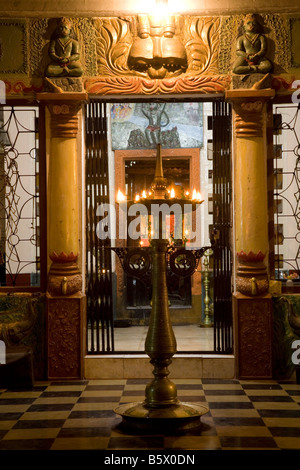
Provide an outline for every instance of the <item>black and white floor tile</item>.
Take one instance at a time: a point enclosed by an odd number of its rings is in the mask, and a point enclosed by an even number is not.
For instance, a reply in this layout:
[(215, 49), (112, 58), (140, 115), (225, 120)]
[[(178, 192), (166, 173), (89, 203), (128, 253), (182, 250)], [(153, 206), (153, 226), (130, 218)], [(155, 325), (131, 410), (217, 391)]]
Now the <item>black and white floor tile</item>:
[(293, 382), (221, 380), (198, 379), (188, 380), (172, 380), (177, 384), (178, 397), (183, 402), (207, 404), (208, 412), (201, 417), (201, 427), (181, 434), (169, 432), (165, 434), (127, 431), (121, 424), (122, 418), (113, 411), (119, 404), (144, 401), (145, 387), (149, 380), (100, 380), (36, 383), (33, 388), (24, 390), (0, 389), (0, 450), (45, 450), (49, 451), (100, 450), (112, 452), (119, 451), (159, 451), (170, 452), (174, 451), (227, 450), (300, 450), (300, 386)]

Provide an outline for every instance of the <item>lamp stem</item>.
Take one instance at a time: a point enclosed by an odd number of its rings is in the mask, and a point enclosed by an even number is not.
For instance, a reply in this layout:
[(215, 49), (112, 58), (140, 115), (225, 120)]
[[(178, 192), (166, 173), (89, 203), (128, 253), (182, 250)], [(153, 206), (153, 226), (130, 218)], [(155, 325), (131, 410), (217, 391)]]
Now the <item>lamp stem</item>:
[(177, 390), (175, 385), (167, 377), (169, 373), (168, 367), (172, 362), (171, 358), (176, 352), (176, 340), (170, 319), (168, 301), (168, 294), (166, 276), (166, 255), (168, 244), (167, 240), (158, 239), (152, 241), (152, 287), (153, 285), (152, 306), (149, 327), (145, 343), (145, 351), (151, 360), (151, 364), (155, 366), (153, 371), (154, 379), (147, 385), (145, 393), (146, 397), (145, 404), (151, 407), (155, 407), (163, 405), (173, 405), (177, 403)]

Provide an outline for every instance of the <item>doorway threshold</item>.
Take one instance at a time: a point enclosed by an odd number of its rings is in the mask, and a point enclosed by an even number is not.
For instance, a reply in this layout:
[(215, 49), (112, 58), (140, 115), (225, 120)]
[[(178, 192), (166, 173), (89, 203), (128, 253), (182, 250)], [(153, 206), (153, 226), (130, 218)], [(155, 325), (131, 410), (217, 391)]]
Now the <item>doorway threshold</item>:
[[(153, 368), (147, 355), (143, 354), (121, 354), (117, 355), (87, 355), (84, 359), (84, 378), (88, 380), (115, 379), (134, 379), (143, 378), (141, 379), (153, 378), (152, 372)], [(175, 354), (169, 367), (170, 372), (169, 377), (179, 379), (199, 379), (203, 378), (210, 379), (235, 379), (235, 359), (234, 355), (205, 354), (196, 354)]]

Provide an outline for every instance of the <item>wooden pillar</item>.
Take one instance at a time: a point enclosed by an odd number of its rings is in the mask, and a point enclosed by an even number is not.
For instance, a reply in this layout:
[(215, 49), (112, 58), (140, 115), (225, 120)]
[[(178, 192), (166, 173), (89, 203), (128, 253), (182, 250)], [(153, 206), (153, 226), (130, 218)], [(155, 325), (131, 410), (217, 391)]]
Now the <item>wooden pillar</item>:
[(234, 190), (235, 264), (235, 286), (234, 299), (235, 351), (237, 362), (237, 374), (239, 378), (272, 378), (272, 320), (271, 297), (268, 292), (269, 283), (268, 262), (269, 241), (268, 236), (268, 203), (267, 180), (266, 104), (274, 95), (274, 90), (268, 89), (259, 90), (249, 89), (227, 91), (226, 98), (233, 104), (233, 118)]
[(47, 317), (48, 379), (71, 379), (82, 378), (83, 373), (85, 316), (85, 297), (82, 291), (82, 275), (78, 262), (81, 256), (80, 249), (80, 227), (81, 223), (80, 210), (79, 178), (78, 159), (79, 151), (78, 132), (82, 105), (87, 99), (86, 93), (42, 93), (38, 95), (38, 99), (47, 105), (50, 134), (47, 194), (47, 233), (47, 243), (50, 262), (50, 267), (48, 273), (47, 296)]

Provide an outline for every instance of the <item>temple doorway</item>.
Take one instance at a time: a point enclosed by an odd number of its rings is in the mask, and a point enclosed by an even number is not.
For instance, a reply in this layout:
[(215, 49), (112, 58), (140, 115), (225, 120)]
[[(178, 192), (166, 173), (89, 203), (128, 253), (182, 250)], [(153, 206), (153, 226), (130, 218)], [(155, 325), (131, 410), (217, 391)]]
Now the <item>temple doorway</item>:
[[(86, 249), (87, 271), (86, 283), (87, 305), (87, 354), (130, 353), (143, 352), (151, 308), (151, 280), (142, 281), (125, 273), (120, 258), (115, 252), (114, 248), (145, 246), (150, 242), (145, 238), (121, 240), (119, 236), (118, 216), (109, 222), (109, 236), (102, 240), (95, 236), (100, 219), (98, 207), (103, 204), (115, 206), (119, 191), (129, 201), (149, 192), (154, 175), (157, 141), (161, 142), (164, 174), (168, 181), (168, 190), (176, 192), (180, 196), (193, 191), (201, 192), (202, 197), (200, 233), (201, 245), (214, 248), (200, 260), (194, 275), (183, 278), (169, 274), (168, 287), (170, 314), (177, 342), (178, 353), (232, 353), (231, 278), (231, 242), (230, 238), (231, 220), (231, 140), (230, 135), (231, 121), (230, 108), (222, 101), (169, 102), (161, 103), (144, 102), (126, 103), (105, 102), (94, 99), (86, 106), (86, 214), (87, 240)], [(103, 212), (102, 217), (109, 217), (108, 212)], [(187, 232), (184, 236), (188, 242)]]

